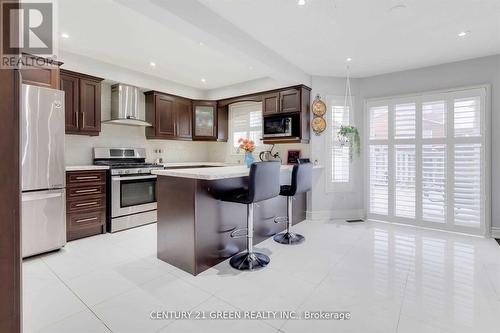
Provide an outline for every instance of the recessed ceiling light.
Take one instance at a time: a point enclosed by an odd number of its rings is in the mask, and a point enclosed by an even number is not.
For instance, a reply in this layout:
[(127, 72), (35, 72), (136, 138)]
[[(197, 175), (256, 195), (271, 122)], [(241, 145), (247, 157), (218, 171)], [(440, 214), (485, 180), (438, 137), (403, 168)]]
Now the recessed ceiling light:
[(298, 0), (297, 4), (300, 6), (302, 6), (306, 4), (306, 1), (304, 0)]
[(62, 32), (61, 37), (67, 39), (69, 38), (69, 34), (65, 33), (63, 33)]
[(352, 60), (353, 59), (349, 57), (345, 60), (348, 62), (351, 62)]
[(201, 81), (202, 83), (206, 83), (206, 79), (204, 78), (202, 78)]
[(458, 34), (459, 37), (463, 37), (467, 36), (470, 32), (471, 31), (463, 31)]
[(156, 67), (156, 63), (154, 62), (150, 62), (150, 66), (152, 67)]
[(253, 66), (249, 66), (248, 68), (249, 70), (253, 70)]
[(200, 41), (199, 44), (200, 46), (204, 46), (204, 43)]

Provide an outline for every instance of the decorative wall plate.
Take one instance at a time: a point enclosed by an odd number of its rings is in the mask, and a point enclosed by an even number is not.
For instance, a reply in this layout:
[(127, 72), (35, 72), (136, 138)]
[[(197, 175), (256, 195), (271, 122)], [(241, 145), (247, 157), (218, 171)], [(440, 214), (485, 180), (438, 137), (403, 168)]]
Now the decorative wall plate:
[(321, 100), (319, 95), (317, 95), (314, 100), (312, 106), (312, 112), (315, 116), (322, 117), (326, 112), (326, 108), (327, 110), (326, 104)]
[(311, 122), (311, 126), (315, 134), (318, 135), (323, 132), (326, 128), (326, 122), (324, 118), (320, 117), (315, 117)]

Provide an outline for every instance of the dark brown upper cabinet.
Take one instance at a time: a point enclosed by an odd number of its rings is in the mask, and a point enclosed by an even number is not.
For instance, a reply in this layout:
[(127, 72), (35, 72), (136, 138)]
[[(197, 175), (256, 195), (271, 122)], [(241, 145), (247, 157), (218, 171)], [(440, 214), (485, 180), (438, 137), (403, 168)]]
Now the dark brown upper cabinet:
[(188, 99), (176, 96), (161, 93), (154, 91), (145, 92), (146, 98), (146, 121), (152, 124), (152, 127), (146, 127), (146, 137), (149, 139), (167, 139), (188, 140), (192, 140), (192, 101)]
[(192, 139), (192, 104), (191, 100), (182, 98), (176, 98), (175, 104), (176, 116), (176, 134), (177, 138), (184, 139), (188, 139), (188, 140)]
[(78, 77), (67, 75), (60, 75), (60, 89), (65, 92), (65, 115), (66, 133), (73, 132), (78, 132), (79, 130), (79, 81)]
[(60, 70), (60, 89), (65, 92), (65, 107), (66, 133), (70, 134), (89, 135), (93, 136), (99, 134), (101, 127), (101, 84), (102, 78), (95, 77), (80, 73), (64, 70)]
[(279, 94), (280, 98), (280, 112), (286, 113), (297, 112), (301, 112), (301, 89), (293, 89), (289, 89), (282, 91), (281, 90)]
[(170, 96), (158, 95), (155, 97), (156, 107), (155, 105), (156, 111), (154, 114), (155, 118), (150, 123), (155, 125), (156, 129), (155, 135), (159, 137), (163, 137), (172, 138), (175, 136), (175, 113), (174, 98)]
[(217, 130), (217, 103), (214, 101), (193, 101), (193, 140), (198, 140), (213, 141), (217, 140), (218, 133)]
[(292, 88), (280, 91), (264, 94), (262, 96), (262, 103), (263, 115), (271, 115), (279, 113), (288, 113), (301, 112), (301, 87), (297, 88)]
[(280, 112), (280, 94), (277, 92), (273, 92), (275, 93), (266, 94), (262, 96), (262, 107), (263, 115), (267, 115), (274, 114)]
[(88, 79), (80, 79), (80, 114), (81, 124), (80, 128), (81, 132), (90, 133), (99, 133), (101, 126), (101, 86), (100, 81), (96, 81)]
[(20, 71), (23, 84), (33, 85), (53, 89), (60, 89), (59, 78), (60, 72), (59, 67), (63, 63), (52, 60), (49, 61), (37, 56), (26, 54), (22, 54), (22, 60), (24, 65)]

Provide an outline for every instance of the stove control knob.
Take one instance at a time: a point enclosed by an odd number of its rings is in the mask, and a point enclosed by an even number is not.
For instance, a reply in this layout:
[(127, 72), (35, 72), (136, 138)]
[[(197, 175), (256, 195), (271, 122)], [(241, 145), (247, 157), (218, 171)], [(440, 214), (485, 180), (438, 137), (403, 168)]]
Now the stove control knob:
[(123, 170), (124, 175), (125, 174), (129, 174), (131, 172), (128, 170)]

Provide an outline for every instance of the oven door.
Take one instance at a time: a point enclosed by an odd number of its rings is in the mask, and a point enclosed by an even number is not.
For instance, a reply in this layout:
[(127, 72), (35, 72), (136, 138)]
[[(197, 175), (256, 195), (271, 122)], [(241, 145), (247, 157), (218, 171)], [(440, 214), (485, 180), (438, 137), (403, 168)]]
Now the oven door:
[(112, 176), (112, 194), (111, 198), (112, 204), (112, 210), (111, 214), (113, 218), (142, 212), (154, 210), (157, 208), (156, 191), (157, 175), (141, 175), (139, 176)]

